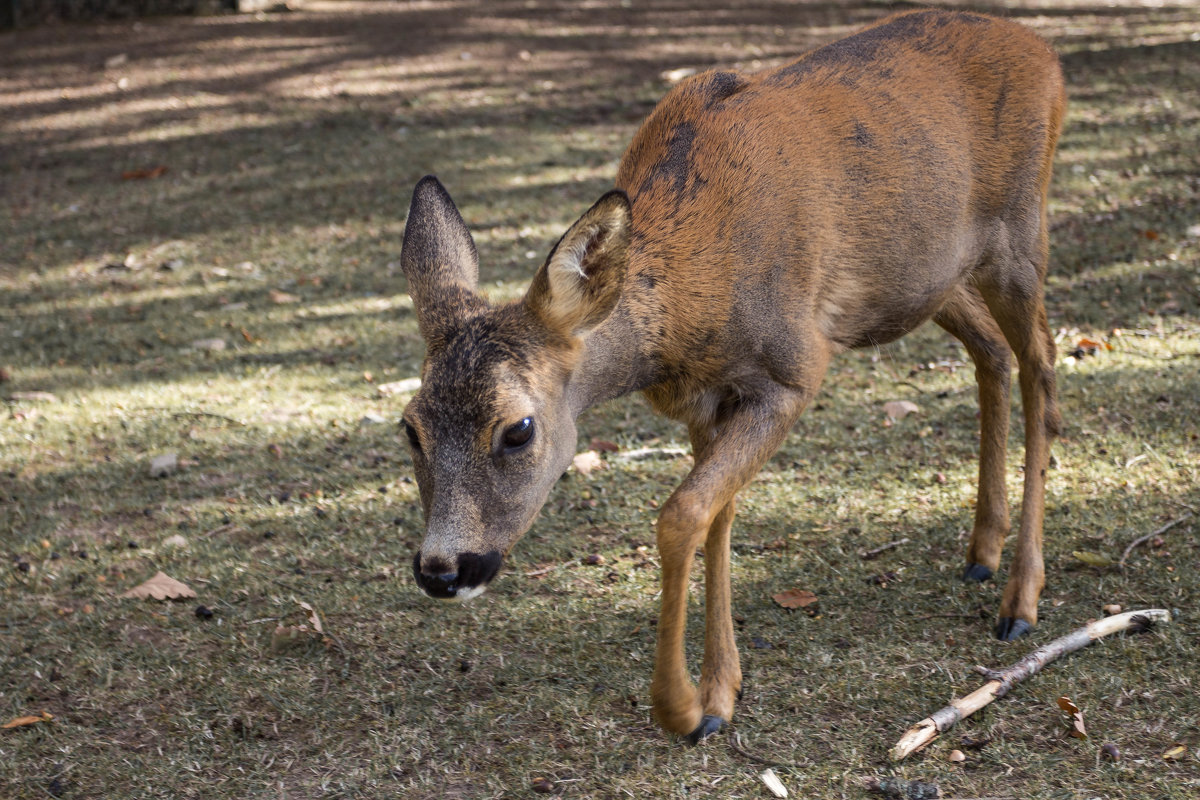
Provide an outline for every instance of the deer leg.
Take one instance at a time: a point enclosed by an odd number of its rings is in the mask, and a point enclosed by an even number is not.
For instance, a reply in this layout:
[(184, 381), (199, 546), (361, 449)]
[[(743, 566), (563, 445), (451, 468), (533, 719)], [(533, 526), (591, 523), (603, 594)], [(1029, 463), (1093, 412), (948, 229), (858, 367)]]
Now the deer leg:
[[(984, 296), (993, 315), (1017, 356), (1025, 426), (1024, 486), (1019, 527), (1014, 557), (998, 614), (996, 637), (1003, 640), (1013, 640), (1030, 631), (1037, 621), (1037, 602), (1044, 584), (1042, 545), (1046, 473), (1048, 468), (1050, 439), (1058, 433), (1061, 423), (1056, 400), (1054, 365), (1055, 350), (1041, 295), (1041, 286), (1044, 269), (1026, 261), (1022, 266), (1023, 274), (1004, 284), (1006, 291), (985, 291)], [(1036, 277), (1036, 283), (1027, 279)]]
[[(782, 442), (819, 381), (819, 374), (810, 391), (800, 392), (774, 385), (752, 397), (742, 397), (706, 425), (708, 443), (695, 454), (696, 461), (692, 471), (664, 505), (658, 521), (657, 539), (662, 565), (662, 593), (655, 664), (651, 689), (654, 717), (665, 729), (697, 741), (717, 731), (732, 713), (733, 700), (741, 684), (729, 602), (728, 533), (733, 515), (733, 496), (748, 483)], [(684, 647), (689, 579), (694, 553), (707, 533), (709, 546), (706, 556), (707, 626), (705, 655), (700, 692), (694, 687), (687, 673)]]
[(740, 694), (742, 678), (734, 631), (731, 602), (730, 557), (730, 536), (736, 502), (732, 500), (721, 509), (709, 529), (704, 549), (705, 563), (705, 642), (700, 684), (700, 701), (704, 714), (701, 726), (693, 734), (697, 742), (716, 732), (724, 721), (732, 718), (734, 703)]
[(1011, 349), (977, 290), (963, 287), (939, 312), (933, 320), (963, 343), (975, 365), (980, 407), (980, 454), (976, 511), (963, 574), (963, 580), (985, 581), (998, 569), (1005, 537), (1009, 530), (1009, 515), (1006, 486), (1006, 452), (1009, 424), (1011, 365)]

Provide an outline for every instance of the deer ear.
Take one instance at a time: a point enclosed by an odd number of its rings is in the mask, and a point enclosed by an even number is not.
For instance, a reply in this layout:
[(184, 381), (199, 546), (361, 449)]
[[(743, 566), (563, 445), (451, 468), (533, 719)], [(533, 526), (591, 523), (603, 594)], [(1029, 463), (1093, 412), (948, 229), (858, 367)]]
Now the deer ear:
[(624, 278), (632, 225), (630, 203), (624, 191), (614, 190), (601, 197), (561, 238), (533, 279), (524, 302), (535, 314), (551, 327), (573, 337), (582, 336), (603, 321), (616, 305)]
[(454, 202), (435, 176), (425, 176), (414, 189), (406, 224), (401, 255), (401, 267), (407, 279), (420, 330), (430, 350), (442, 344), (462, 319), (481, 310), (487, 304), (476, 292), (478, 277), (478, 257), (474, 242)]

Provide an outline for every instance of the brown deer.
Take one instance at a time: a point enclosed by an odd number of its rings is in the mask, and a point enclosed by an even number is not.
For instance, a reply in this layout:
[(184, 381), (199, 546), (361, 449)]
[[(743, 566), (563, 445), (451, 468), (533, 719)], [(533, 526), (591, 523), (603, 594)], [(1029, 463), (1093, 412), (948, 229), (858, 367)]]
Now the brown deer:
[[(665, 729), (700, 741), (730, 720), (742, 680), (730, 608), (729, 539), (737, 495), (781, 444), (839, 351), (889, 343), (931, 318), (962, 342), (976, 365), (982, 428), (976, 513), (963, 578), (982, 582), (998, 568), (1009, 521), (1005, 487), (1011, 360), (1016, 353), (1025, 423), (1024, 491), (1016, 550), (998, 614), (997, 637), (1010, 641), (1034, 627), (1044, 575), (1041, 547), (1048, 441), (1059, 429), (1053, 366), (1056, 353), (1041, 298), (1048, 257), (1046, 196), (1065, 103), (1060, 66), (1048, 44), (1020, 25), (978, 14), (920, 10), (894, 16), (779, 68), (749, 75), (714, 70), (692, 77), (669, 92), (641, 127), (620, 163), (616, 184), (561, 237), (520, 301), (494, 306), (477, 293), (477, 254), (471, 237), (448, 193), (430, 176), (414, 189), (401, 261), (427, 348), (420, 389), (403, 413), (426, 519), (425, 538), (412, 563), (416, 580), (429, 596), (468, 598), (480, 593), (536, 515), (576, 450), (576, 416), (597, 403), (641, 390), (656, 410), (687, 424), (695, 466), (662, 507), (656, 526), (663, 578), (652, 694), (654, 716)], [(704, 551), (706, 631), (699, 688), (690, 681), (683, 654), (687, 592), (694, 553)]]

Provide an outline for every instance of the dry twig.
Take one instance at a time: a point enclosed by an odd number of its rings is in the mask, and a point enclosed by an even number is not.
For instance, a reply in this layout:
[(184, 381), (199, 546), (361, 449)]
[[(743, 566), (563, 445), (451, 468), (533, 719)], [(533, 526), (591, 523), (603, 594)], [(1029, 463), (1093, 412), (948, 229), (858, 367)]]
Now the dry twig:
[(888, 543), (870, 550), (861, 551), (859, 554), (860, 559), (865, 560), (873, 560), (881, 554), (887, 551), (898, 547), (909, 542), (909, 538), (904, 538)]
[(981, 670), (990, 679), (986, 684), (965, 697), (959, 698), (910, 728), (890, 751), (889, 756), (894, 761), (899, 761), (923, 747), (957, 723), (1004, 695), (1017, 683), (1035, 674), (1048, 664), (1062, 656), (1086, 646), (1093, 641), (1123, 630), (1143, 630), (1155, 623), (1170, 621), (1170, 614), (1165, 608), (1126, 612), (1095, 621), (1047, 644), (1027, 655), (1011, 666), (1001, 671)]
[(1139, 546), (1168, 531), (1175, 526), (1192, 518), (1193, 513), (1189, 510), (1187, 513), (1167, 523), (1158, 529), (1151, 533), (1141, 537), (1132, 542), (1127, 546), (1117, 564), (1118, 568), (1123, 570), (1127, 559), (1133, 550)]

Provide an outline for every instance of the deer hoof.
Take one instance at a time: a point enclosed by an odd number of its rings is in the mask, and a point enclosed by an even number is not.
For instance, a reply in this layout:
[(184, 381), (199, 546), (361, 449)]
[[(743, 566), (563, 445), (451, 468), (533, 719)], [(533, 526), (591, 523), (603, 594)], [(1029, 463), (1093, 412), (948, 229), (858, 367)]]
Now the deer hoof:
[(995, 630), (996, 638), (1005, 641), (1014, 641), (1032, 630), (1034, 626), (1025, 620), (1020, 618), (1010, 617), (1003, 617), (998, 620)]
[(685, 737), (687, 742), (691, 745), (696, 745), (701, 743), (711, 736), (719, 732), (725, 726), (725, 721), (719, 717), (706, 714), (697, 728)]
[(962, 574), (962, 580), (967, 581), (982, 582), (991, 578), (994, 572), (987, 567), (976, 563), (968, 563), (965, 568)]

